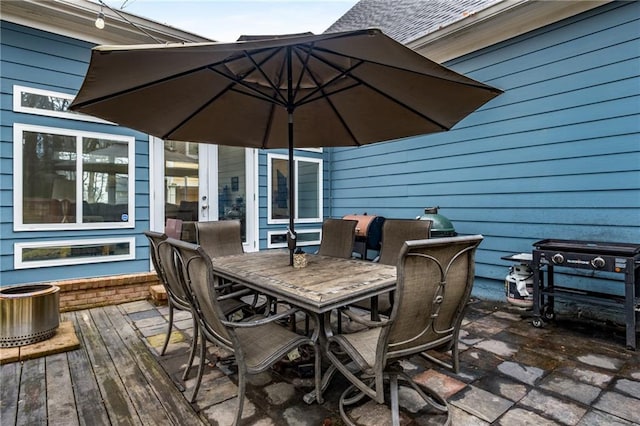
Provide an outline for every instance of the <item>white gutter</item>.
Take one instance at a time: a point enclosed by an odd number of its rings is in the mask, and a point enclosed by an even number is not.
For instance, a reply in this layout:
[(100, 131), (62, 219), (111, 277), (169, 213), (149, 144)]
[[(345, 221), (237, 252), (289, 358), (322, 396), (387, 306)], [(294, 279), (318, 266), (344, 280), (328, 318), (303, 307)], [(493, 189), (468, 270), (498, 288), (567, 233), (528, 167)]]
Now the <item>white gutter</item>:
[(443, 63), (453, 59), (512, 38), (603, 5), (612, 0), (551, 1), (537, 0), (503, 0), (481, 11), (466, 17), (452, 24), (439, 29), (411, 42), (405, 44), (409, 47), (436, 62)]
[[(22, 0), (18, 1), (3, 1), (0, 10), (0, 19), (26, 26), (98, 44), (146, 44), (159, 42), (209, 42), (213, 40), (148, 19), (121, 11), (116, 12), (95, 2), (86, 0)], [(95, 20), (101, 10), (105, 16), (105, 27), (101, 30), (95, 27)]]

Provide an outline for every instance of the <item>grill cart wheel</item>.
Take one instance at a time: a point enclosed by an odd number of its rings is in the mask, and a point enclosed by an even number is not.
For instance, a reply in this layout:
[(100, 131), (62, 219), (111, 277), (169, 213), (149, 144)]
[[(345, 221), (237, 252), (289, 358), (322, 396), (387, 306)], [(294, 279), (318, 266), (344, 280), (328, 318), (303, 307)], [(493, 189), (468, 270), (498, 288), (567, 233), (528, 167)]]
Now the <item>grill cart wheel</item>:
[(544, 325), (544, 321), (540, 318), (534, 318), (532, 322), (533, 326), (537, 328), (542, 328)]
[(545, 305), (543, 308), (542, 313), (542, 317), (546, 320), (547, 320), (551, 321), (555, 319), (555, 314), (553, 310), (549, 305)]

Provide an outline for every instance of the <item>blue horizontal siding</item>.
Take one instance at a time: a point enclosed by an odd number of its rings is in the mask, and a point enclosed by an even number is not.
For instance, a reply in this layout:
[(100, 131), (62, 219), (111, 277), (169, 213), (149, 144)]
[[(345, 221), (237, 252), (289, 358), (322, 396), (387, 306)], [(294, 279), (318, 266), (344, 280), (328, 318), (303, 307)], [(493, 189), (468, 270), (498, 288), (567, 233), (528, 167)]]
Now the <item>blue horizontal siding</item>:
[[(0, 236), (0, 285), (5, 285), (38, 281), (51, 281), (76, 278), (123, 274), (148, 271), (150, 266), (148, 243), (142, 232), (150, 228), (148, 135), (118, 126), (13, 112), (13, 85), (21, 85), (75, 95), (83, 80), (88, 66), (92, 44), (2, 21), (0, 25), (0, 40), (2, 51), (0, 59), (0, 109), (2, 117), (0, 125)], [(135, 228), (51, 231), (35, 231), (13, 232), (13, 127), (14, 123), (26, 124), (130, 136), (135, 137), (135, 205)], [(136, 236), (135, 260), (80, 265), (14, 270), (13, 246), (18, 242), (32, 242), (127, 237)]]
[[(355, 148), (341, 148), (331, 150), (331, 216), (365, 212), (389, 217), (408, 218), (419, 216), (424, 207), (441, 206), (440, 212), (452, 221), (457, 232), (464, 234), (482, 233), (485, 237), (477, 256), (477, 275), (482, 283), (478, 293), (504, 299), (503, 281), (510, 263), (499, 258), (510, 253), (530, 252), (535, 241), (546, 238), (633, 242), (640, 243), (640, 45), (639, 36), (640, 2), (614, 2), (591, 11), (454, 60), (446, 65), (471, 77), (503, 89), (504, 93), (462, 121), (448, 132)], [(579, 271), (560, 274), (572, 285), (607, 292), (622, 275), (589, 280)]]

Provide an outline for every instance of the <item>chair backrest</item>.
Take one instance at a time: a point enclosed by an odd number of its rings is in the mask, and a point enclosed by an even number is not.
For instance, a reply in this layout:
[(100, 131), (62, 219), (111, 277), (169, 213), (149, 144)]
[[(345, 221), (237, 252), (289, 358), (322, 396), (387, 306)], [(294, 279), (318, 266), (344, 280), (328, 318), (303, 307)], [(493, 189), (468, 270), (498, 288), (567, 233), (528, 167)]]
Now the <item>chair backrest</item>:
[(171, 247), (175, 254), (177, 268), (179, 269), (179, 278), (184, 286), (190, 290), (192, 297), (192, 301), (200, 325), (208, 337), (229, 350), (234, 350), (231, 338), (227, 328), (223, 323), (225, 316), (219, 303), (215, 288), (219, 285), (214, 281), (218, 278), (214, 275), (210, 258), (201, 246), (171, 238), (166, 241)]
[(238, 219), (221, 221), (195, 222), (196, 236), (196, 243), (201, 246), (205, 253), (211, 257), (217, 257), (244, 253), (242, 244), (241, 223)]
[(395, 300), (390, 317), (391, 325), (388, 329), (387, 352), (387, 360), (421, 352), (428, 349), (451, 345), (457, 338), (466, 305), (472, 290), (475, 266), (475, 252), (483, 237), (479, 235), (411, 241), (405, 242), (401, 250), (397, 266), (398, 277)]
[(382, 241), (380, 253), (379, 263), (387, 265), (396, 265), (400, 252), (405, 241), (414, 240), (423, 240), (429, 238), (432, 221), (428, 220), (402, 219), (386, 219), (383, 225), (382, 234)]
[(165, 280), (165, 287), (172, 301), (183, 307), (187, 306), (191, 303), (191, 299), (189, 293), (182, 284), (179, 277), (179, 272), (176, 266), (174, 252), (169, 242), (173, 238), (169, 237), (159, 243), (157, 248), (158, 252), (158, 258)]
[(168, 238), (166, 234), (153, 231), (148, 231), (144, 231), (145, 235), (149, 241), (150, 247), (150, 253), (153, 265), (156, 272), (161, 282), (166, 285), (166, 278), (159, 259), (158, 248), (159, 244)]
[(182, 219), (168, 218), (166, 221), (165, 229), (165, 233), (168, 237), (173, 238), (180, 239), (182, 230)]
[(355, 230), (358, 222), (354, 220), (336, 219), (325, 219), (322, 226), (322, 234), (320, 247), (317, 254), (321, 255), (342, 258), (351, 258), (352, 256), (355, 239)]

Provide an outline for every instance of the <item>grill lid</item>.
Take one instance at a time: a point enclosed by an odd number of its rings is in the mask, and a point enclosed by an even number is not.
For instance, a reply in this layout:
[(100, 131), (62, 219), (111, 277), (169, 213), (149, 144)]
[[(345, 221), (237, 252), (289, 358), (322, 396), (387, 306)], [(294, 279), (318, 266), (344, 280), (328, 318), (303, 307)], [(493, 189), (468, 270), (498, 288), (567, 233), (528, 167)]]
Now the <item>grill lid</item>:
[(612, 242), (587, 241), (555, 239), (545, 239), (532, 244), (537, 250), (547, 250), (568, 251), (585, 253), (604, 254), (627, 256), (633, 256), (640, 253), (640, 244)]
[(450, 220), (444, 216), (438, 213), (439, 207), (430, 207), (424, 209), (425, 213), (422, 215), (417, 217), (416, 219), (423, 220), (432, 220), (431, 231), (431, 237), (441, 237), (456, 236), (457, 234)]

